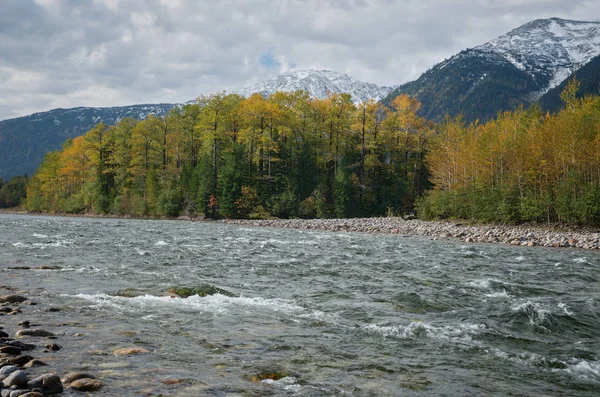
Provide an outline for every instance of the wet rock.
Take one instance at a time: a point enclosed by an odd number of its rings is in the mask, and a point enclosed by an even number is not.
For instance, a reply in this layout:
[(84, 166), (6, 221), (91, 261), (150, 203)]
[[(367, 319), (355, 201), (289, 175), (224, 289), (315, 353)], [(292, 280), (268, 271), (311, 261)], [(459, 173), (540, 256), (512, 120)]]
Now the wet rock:
[(35, 391), (31, 391), (24, 394), (20, 395), (20, 397), (44, 397), (44, 394), (40, 392)]
[(1, 331), (0, 332), (0, 338), (8, 338), (9, 336), (10, 335), (5, 332)]
[(175, 294), (182, 298), (186, 298), (190, 296), (197, 295), (201, 297), (218, 294), (230, 297), (235, 297), (236, 295), (230, 292), (212, 285), (203, 285), (196, 287), (172, 287), (167, 291), (170, 293)]
[(27, 376), (24, 371), (20, 370), (18, 370), (13, 372), (7, 377), (3, 380), (5, 387), (9, 388), (14, 386), (19, 387), (26, 386), (29, 380)]
[(55, 266), (41, 265), (43, 266), (39, 266), (35, 269), (42, 270), (59, 270), (62, 268), (59, 266)]
[(27, 389), (3, 389), (2, 392), (1, 396), (4, 397), (19, 397), (27, 394), (31, 391)]
[(52, 343), (54, 344), (49, 344), (45, 345), (45, 348), (51, 351), (57, 351), (63, 348), (62, 347), (62, 346)]
[(40, 389), (44, 395), (51, 395), (61, 393), (63, 390), (63, 386), (61, 381), (58, 375), (52, 374), (44, 374), (32, 380), (27, 383), (28, 388), (33, 389)]
[(27, 336), (36, 337), (51, 337), (55, 336), (54, 334), (48, 331), (43, 330), (39, 329), (32, 330), (28, 329), (23, 329), (25, 330), (21, 330), (17, 331), (16, 336), (19, 337)]
[(17, 322), (17, 326), (19, 326), (25, 328), (29, 328), (31, 324), (30, 321), (26, 320), (27, 321), (22, 321), (18, 323)]
[(46, 366), (49, 365), (44, 362), (36, 359), (34, 359), (27, 362), (27, 363), (23, 365), (23, 368), (30, 368), (42, 366)]
[(70, 384), (75, 381), (81, 379), (96, 379), (96, 376), (93, 375), (88, 373), (80, 372), (70, 372), (64, 376), (62, 380), (63, 384)]
[(1, 296), (0, 297), (0, 303), (20, 303), (25, 301), (29, 298), (19, 295), (3, 295)]
[(24, 351), (26, 351), (33, 350), (36, 346), (32, 344), (23, 343), (23, 342), (16, 340), (11, 340), (3, 343), (6, 345), (8, 345), (17, 347)]
[(3, 306), (5, 307), (0, 307), (0, 313), (10, 313), (13, 309), (10, 307)]
[(15, 355), (20, 355), (22, 350), (19, 348), (15, 346), (9, 346), (11, 345), (7, 346), (4, 346), (0, 347), (0, 353), (2, 354)]
[(12, 365), (8, 365), (1, 368), (0, 369), (0, 381), (2, 381), (12, 373), (19, 370), (20, 369), (18, 366)]
[(53, 307), (51, 307), (45, 310), (48, 312), (58, 312), (63, 311), (59, 308)]
[(6, 363), (12, 364), (13, 365), (22, 366), (26, 363), (35, 358), (31, 357), (33, 356), (26, 355), (24, 356), (13, 357), (6, 359)]
[(96, 391), (101, 389), (105, 385), (100, 381), (95, 379), (89, 378), (83, 378), (73, 381), (70, 385), (70, 387), (75, 390), (86, 392)]
[(114, 351), (113, 352), (114, 355), (126, 356), (138, 354), (146, 354), (150, 352), (147, 349), (135, 347), (133, 348), (121, 348)]

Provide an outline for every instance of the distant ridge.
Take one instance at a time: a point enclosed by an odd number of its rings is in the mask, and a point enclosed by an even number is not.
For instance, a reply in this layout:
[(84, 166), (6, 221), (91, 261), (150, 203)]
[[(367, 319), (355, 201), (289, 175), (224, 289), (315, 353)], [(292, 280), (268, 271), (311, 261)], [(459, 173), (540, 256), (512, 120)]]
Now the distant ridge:
[(378, 101), (382, 99), (392, 91), (394, 87), (389, 87), (381, 86), (356, 80), (346, 74), (328, 70), (299, 70), (285, 73), (258, 83), (255, 85), (235, 92), (241, 95), (247, 97), (253, 94), (258, 93), (264, 96), (270, 95), (278, 91), (292, 92), (293, 91), (306, 91), (312, 97), (322, 99), (326, 97), (328, 93), (349, 93), (352, 97), (352, 101), (356, 103), (372, 99)]
[(593, 58), (600, 55), (600, 21), (574, 21), (557, 18), (550, 18), (531, 21), (485, 44), (466, 50), (434, 66), (414, 81), (402, 85), (393, 91), (384, 99), (384, 103), (388, 103), (401, 92), (415, 97), (423, 103), (421, 114), (430, 119), (439, 121), (447, 114), (453, 116), (461, 113), (467, 121), (479, 120), (484, 121), (496, 115), (498, 111), (509, 110), (521, 105), (528, 105), (534, 102), (547, 92), (561, 83)]

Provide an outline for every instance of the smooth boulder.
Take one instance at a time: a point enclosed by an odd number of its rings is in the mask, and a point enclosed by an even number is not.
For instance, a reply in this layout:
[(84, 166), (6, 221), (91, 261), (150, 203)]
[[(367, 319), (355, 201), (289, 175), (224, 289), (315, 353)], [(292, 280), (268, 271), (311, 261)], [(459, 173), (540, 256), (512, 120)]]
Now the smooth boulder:
[(105, 385), (100, 381), (95, 379), (89, 378), (84, 378), (73, 381), (70, 385), (72, 389), (84, 392), (88, 392), (100, 390)]
[(64, 388), (59, 376), (54, 374), (44, 374), (32, 380), (27, 383), (27, 387), (30, 389), (40, 389), (44, 395), (50, 395), (57, 394), (62, 392)]
[(0, 298), (0, 303), (20, 303), (25, 301), (29, 299), (25, 297), (18, 295), (1, 295)]
[(146, 354), (150, 352), (146, 349), (142, 348), (121, 348), (114, 351), (113, 352), (114, 355), (126, 356), (138, 354)]
[(27, 385), (27, 384), (29, 380), (27, 376), (24, 371), (20, 370), (18, 370), (13, 372), (7, 377), (3, 380), (5, 387), (9, 388), (14, 386), (19, 387)]
[(79, 379), (83, 379), (85, 378), (92, 379), (96, 379), (96, 376), (93, 375), (88, 373), (80, 372), (70, 372), (64, 376), (62, 380), (63, 384), (70, 384), (75, 381)]
[(56, 336), (51, 332), (39, 329), (25, 329), (17, 331), (16, 336), (19, 337), (27, 336), (36, 337), (51, 337)]
[(0, 369), (0, 381), (2, 381), (12, 373), (19, 370), (20, 369), (18, 366), (14, 365), (7, 365), (1, 368)]

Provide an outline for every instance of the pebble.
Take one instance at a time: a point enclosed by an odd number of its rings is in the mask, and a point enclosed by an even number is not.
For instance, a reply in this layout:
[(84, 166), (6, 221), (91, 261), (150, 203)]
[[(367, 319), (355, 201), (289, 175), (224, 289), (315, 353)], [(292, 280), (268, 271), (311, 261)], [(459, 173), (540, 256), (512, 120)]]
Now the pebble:
[(83, 378), (73, 381), (70, 385), (70, 387), (75, 390), (82, 391), (96, 391), (101, 389), (105, 385), (100, 381), (95, 379), (89, 378)]
[(26, 297), (18, 295), (4, 295), (0, 296), (0, 303), (20, 303), (25, 301), (28, 300)]
[(61, 381), (58, 375), (52, 374), (44, 374), (32, 380), (27, 383), (27, 387), (30, 389), (41, 389), (44, 395), (51, 395), (61, 393), (63, 390), (63, 386)]
[(24, 386), (28, 384), (28, 378), (24, 371), (20, 370), (15, 370), (17, 371), (12, 372), (8, 377), (3, 380), (5, 387), (9, 388), (13, 386), (20, 387)]
[(511, 245), (556, 247), (566, 247), (595, 250), (600, 249), (600, 234), (597, 229), (584, 228), (574, 229), (560, 229), (549, 227), (516, 226), (496, 225), (480, 225), (474, 226), (448, 221), (425, 221), (414, 219), (407, 220), (399, 217), (387, 218), (317, 219), (248, 220), (226, 220), (227, 223), (261, 227), (272, 227), (321, 230), (375, 233), (390, 233), (411, 236), (417, 236), (451, 238), (459, 238), (468, 243), (480, 242), (485, 243), (496, 243), (500, 242)]
[(25, 329), (17, 331), (16, 336), (19, 337), (25, 336), (38, 337), (51, 337), (55, 336), (54, 334), (48, 331), (43, 330), (39, 329), (32, 330), (30, 329)]
[(79, 379), (83, 379), (85, 378), (89, 379), (93, 379), (97, 378), (93, 375), (88, 373), (80, 372), (71, 372), (67, 374), (62, 378), (62, 382), (65, 384), (70, 384), (75, 381)]
[(146, 354), (150, 352), (146, 349), (142, 348), (121, 348), (114, 351), (113, 352), (114, 355), (119, 355), (126, 356), (138, 354)]

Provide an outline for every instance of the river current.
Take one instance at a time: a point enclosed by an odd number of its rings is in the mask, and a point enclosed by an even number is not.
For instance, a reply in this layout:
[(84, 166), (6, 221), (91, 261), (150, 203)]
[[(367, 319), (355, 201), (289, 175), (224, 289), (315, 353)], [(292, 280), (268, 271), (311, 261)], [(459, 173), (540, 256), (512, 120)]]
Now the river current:
[[(108, 385), (94, 396), (206, 396), (600, 396), (600, 253), (591, 251), (463, 243), (456, 241), (369, 234), (258, 228), (206, 222), (45, 217), (0, 215), (0, 285), (21, 289), (41, 304), (28, 309), (28, 314), (44, 328), (58, 334), (63, 350), (51, 355), (51, 369), (59, 373), (83, 369), (96, 374)], [(169, 297), (168, 289), (175, 286), (200, 286), (213, 285), (231, 293), (183, 298)], [(112, 355), (114, 349), (133, 346), (145, 348), (150, 353), (126, 357)], [(3, 316), (0, 320), (7, 330), (18, 320)], [(277, 379), (259, 379), (263, 373), (278, 373)], [(60, 313), (41, 310), (47, 306), (61, 307)], [(56, 267), (53, 271), (35, 269), (41, 265)]]

